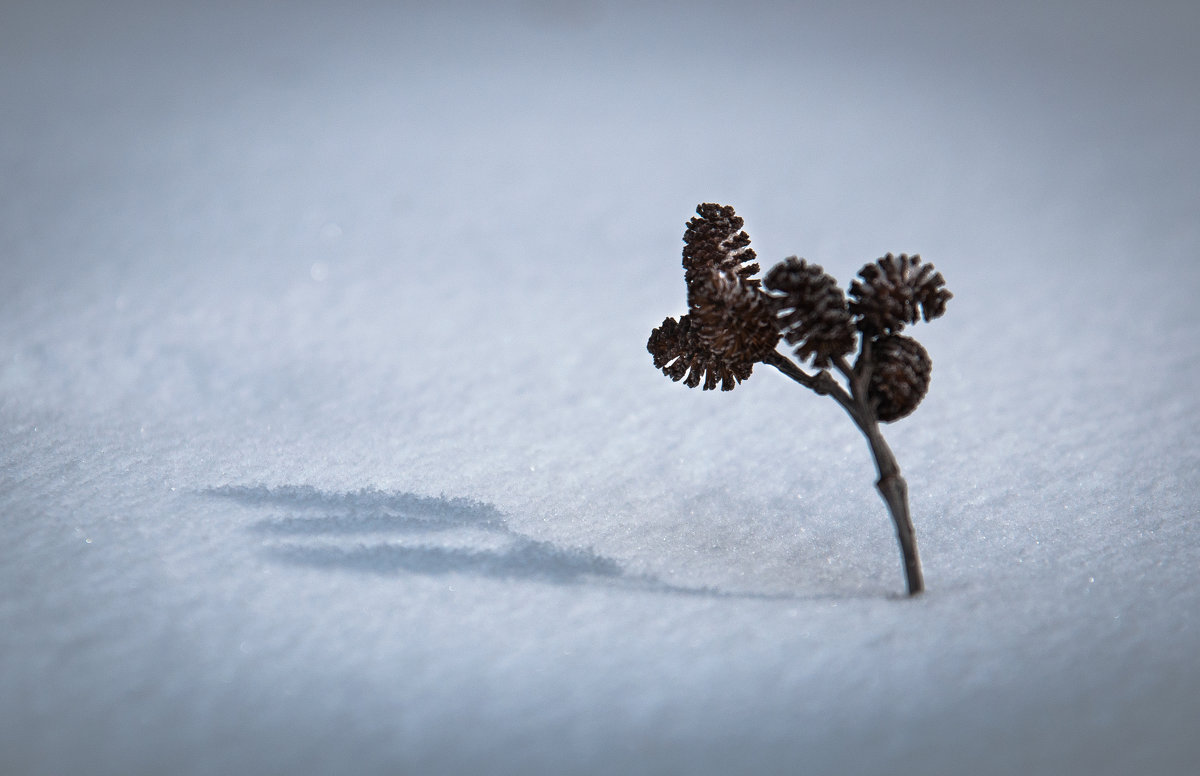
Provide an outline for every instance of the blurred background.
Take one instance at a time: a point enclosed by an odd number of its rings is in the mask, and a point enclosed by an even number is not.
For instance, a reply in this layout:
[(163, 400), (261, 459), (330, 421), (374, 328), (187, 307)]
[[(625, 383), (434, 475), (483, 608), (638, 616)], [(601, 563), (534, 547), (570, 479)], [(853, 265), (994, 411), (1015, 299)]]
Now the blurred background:
[[(1196, 214), (1200, 12), (1193, 3), (500, 3), (252, 2), (5, 3), (0, 13), (0, 769), (16, 773), (335, 772), (351, 758), (367, 772), (792, 772), (803, 761), (815, 772), (1190, 772), (1196, 765), (1197, 536), (1200, 231)], [(931, 596), (903, 605), (898, 557), (862, 440), (837, 409), (762, 368), (733, 394), (700, 394), (662, 378), (644, 350), (650, 329), (685, 310), (679, 238), (699, 201), (735, 205), (765, 266), (798, 253), (847, 284), (861, 265), (888, 252), (922, 253), (956, 293), (945, 319), (913, 328), (935, 362), (931, 393), (914, 417), (886, 430), (909, 480)]]

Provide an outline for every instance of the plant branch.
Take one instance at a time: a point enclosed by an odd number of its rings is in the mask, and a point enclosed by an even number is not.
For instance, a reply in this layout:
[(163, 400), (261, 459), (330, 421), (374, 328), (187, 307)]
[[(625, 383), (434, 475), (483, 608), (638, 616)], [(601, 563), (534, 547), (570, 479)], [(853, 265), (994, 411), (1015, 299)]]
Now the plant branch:
[[(952, 294), (944, 286), (944, 278), (916, 255), (887, 255), (862, 267), (846, 294), (823, 268), (793, 255), (777, 264), (761, 279), (754, 277), (760, 268), (741, 219), (730, 206), (701, 202), (684, 230), (683, 265), (689, 312), (678, 319), (668, 318), (652, 331), (646, 345), (655, 366), (669, 378), (692, 388), (732, 390), (750, 375), (755, 364), (766, 363), (818, 395), (830, 396), (843, 408), (866, 438), (878, 472), (876, 486), (895, 525), (910, 596), (923, 592), (924, 584), (909, 507), (907, 488), (894, 455), (881, 433), (880, 424), (903, 418), (915, 410), (928, 389), (932, 365), (928, 354), (916, 339), (899, 334), (906, 325), (941, 317)], [(789, 356), (778, 349), (781, 339), (794, 348)], [(848, 360), (858, 346), (853, 366)], [(811, 364), (811, 373), (801, 366)]]
[[(838, 356), (833, 359), (834, 366), (846, 377), (851, 387), (852, 395), (854, 395), (854, 387), (858, 374), (847, 361), (844, 356)], [(869, 351), (870, 344), (864, 340), (863, 351)]]
[(827, 371), (823, 370), (814, 375), (809, 374), (803, 370), (788, 357), (774, 350), (763, 359), (763, 363), (776, 367), (782, 373), (820, 395), (829, 395), (845, 409), (858, 424), (857, 410), (854, 402), (851, 397), (833, 378)]
[(864, 337), (861, 356), (859, 362), (862, 366), (860, 372), (853, 369), (843, 356), (835, 359), (835, 365), (847, 378), (856, 412), (850, 414), (867, 440), (877, 467), (879, 477), (876, 486), (893, 520), (902, 553), (909, 596), (916, 595), (924, 590), (923, 575), (916, 543), (915, 532), (909, 509), (907, 486), (895, 457), (879, 429), (879, 423), (869, 401), (868, 392), (872, 364), (869, 338)]

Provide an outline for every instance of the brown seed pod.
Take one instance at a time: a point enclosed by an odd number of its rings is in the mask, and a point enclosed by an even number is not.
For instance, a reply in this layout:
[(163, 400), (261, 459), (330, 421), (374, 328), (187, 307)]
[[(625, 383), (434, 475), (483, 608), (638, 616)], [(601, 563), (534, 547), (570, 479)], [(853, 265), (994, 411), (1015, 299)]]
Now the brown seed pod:
[(697, 338), (714, 354), (731, 362), (755, 363), (774, 351), (780, 337), (772, 300), (759, 288), (751, 285), (739, 276), (715, 268), (710, 270), (704, 282), (696, 282), (689, 290), (689, 312)]
[(684, 237), (683, 262), (686, 283), (690, 289), (696, 282), (704, 282), (710, 269), (719, 269), (742, 278), (748, 286), (759, 287), (760, 281), (753, 277), (759, 270), (755, 251), (749, 247), (750, 238), (742, 229), (744, 222), (735, 212), (733, 207), (704, 202), (697, 207), (697, 216), (692, 218), (687, 224)]
[(789, 257), (771, 269), (765, 279), (765, 287), (773, 292), (780, 326), (787, 342), (797, 346), (795, 352), (800, 359), (804, 360), (812, 356), (814, 366), (827, 369), (832, 358), (849, 354), (855, 348), (856, 336), (845, 296), (834, 278), (824, 272), (822, 266), (809, 264), (803, 259)]
[(895, 255), (889, 253), (875, 262), (866, 265), (858, 272), (861, 279), (851, 282), (849, 309), (861, 331), (871, 334), (890, 334), (900, 332), (907, 323), (914, 323), (922, 317), (927, 321), (942, 315), (952, 294), (945, 288), (943, 276), (934, 270), (933, 265), (922, 265), (920, 255)]
[(873, 340), (871, 350), (872, 369), (868, 386), (868, 397), (874, 406), (877, 418), (882, 422), (891, 422), (906, 416), (914, 411), (928, 390), (932, 367), (930, 357), (922, 345), (914, 339), (899, 335), (887, 335)]
[(697, 337), (692, 326), (693, 322), (690, 316), (685, 315), (678, 322), (673, 318), (666, 318), (660, 326), (652, 331), (647, 346), (656, 367), (674, 381), (682, 381), (689, 387), (698, 387), (703, 379), (703, 390), (713, 390), (720, 384), (721, 390), (729, 391), (752, 373), (753, 362), (730, 361), (713, 353)]

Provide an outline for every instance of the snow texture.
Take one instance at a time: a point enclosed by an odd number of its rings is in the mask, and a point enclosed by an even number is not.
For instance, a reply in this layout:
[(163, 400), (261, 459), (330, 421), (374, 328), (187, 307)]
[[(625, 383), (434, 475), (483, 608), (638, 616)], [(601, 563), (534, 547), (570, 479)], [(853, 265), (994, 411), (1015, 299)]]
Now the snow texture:
[[(662, 773), (1189, 774), (1200, 771), (1200, 398), (1200, 259), (1197, 7), (1192, 3), (838, 3), (718, 4), (119, 2), (6, 4), (0, 14), (0, 772), (7, 774)], [(863, 439), (838, 408), (762, 366), (732, 394), (693, 392), (656, 372), (644, 347), (651, 327), (685, 309), (680, 253), (683, 225), (702, 200), (735, 205), (765, 265), (799, 253), (847, 284), (859, 266), (888, 252), (922, 253), (956, 293), (943, 319), (911, 328), (935, 363), (930, 393), (916, 413), (884, 430), (908, 479), (929, 594), (905, 600), (899, 554)]]

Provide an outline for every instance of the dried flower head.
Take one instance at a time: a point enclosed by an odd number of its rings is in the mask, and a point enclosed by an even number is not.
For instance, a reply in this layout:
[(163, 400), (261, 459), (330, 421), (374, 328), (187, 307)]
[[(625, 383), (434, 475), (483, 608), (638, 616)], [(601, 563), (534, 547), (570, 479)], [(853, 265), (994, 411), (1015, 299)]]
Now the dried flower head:
[(831, 358), (847, 355), (854, 350), (857, 336), (852, 323), (845, 296), (834, 278), (824, 272), (822, 266), (809, 264), (803, 259), (789, 257), (770, 270), (765, 279), (765, 287), (775, 293), (780, 327), (787, 342), (797, 346), (795, 352), (802, 361), (812, 356), (814, 365), (819, 368), (828, 368)]
[(749, 286), (758, 287), (761, 281), (753, 277), (759, 270), (755, 251), (749, 247), (750, 238), (742, 229), (745, 220), (736, 215), (733, 207), (704, 202), (696, 207), (697, 216), (688, 221), (684, 237), (683, 262), (685, 273), (685, 281), (689, 289), (697, 282), (703, 282), (711, 269), (719, 269), (742, 278)]
[(922, 316), (926, 322), (942, 315), (952, 294), (944, 288), (944, 278), (930, 265), (922, 265), (920, 256), (902, 254), (898, 256), (888, 253), (884, 257), (864, 266), (859, 273), (861, 280), (851, 282), (849, 309), (851, 314), (857, 317), (858, 328), (868, 334), (899, 333), (907, 323), (915, 323)]
[(670, 317), (652, 332), (647, 345), (657, 367), (674, 380), (682, 380), (690, 387), (697, 387), (703, 377), (703, 390), (713, 390), (719, 382), (722, 390), (731, 390), (742, 380), (749, 376), (755, 363), (773, 352), (779, 339), (772, 302), (764, 293), (740, 277), (712, 267), (705, 276), (698, 278), (689, 290), (689, 313), (678, 322)]
[(703, 390), (714, 390), (719, 383), (722, 390), (729, 391), (752, 373), (753, 362), (728, 361), (715, 354), (701, 342), (693, 330), (691, 317), (686, 315), (677, 321), (673, 318), (666, 318), (660, 326), (652, 331), (647, 346), (656, 367), (673, 380), (694, 388), (700, 385), (703, 379)]
[(928, 390), (932, 366), (930, 357), (924, 347), (914, 339), (900, 335), (886, 335), (873, 340), (871, 350), (872, 367), (867, 391), (868, 399), (874, 406), (877, 419), (883, 422), (891, 422), (906, 416), (915, 410)]
[(755, 363), (774, 351), (780, 337), (772, 301), (761, 289), (753, 286), (743, 278), (719, 269), (711, 269), (704, 281), (695, 283), (689, 291), (689, 316), (693, 319), (696, 336), (712, 352), (731, 362)]

